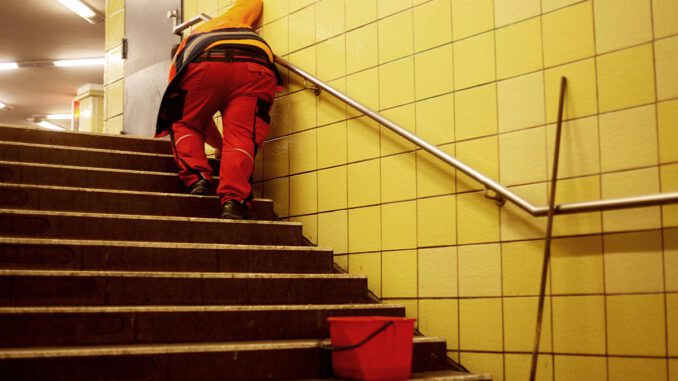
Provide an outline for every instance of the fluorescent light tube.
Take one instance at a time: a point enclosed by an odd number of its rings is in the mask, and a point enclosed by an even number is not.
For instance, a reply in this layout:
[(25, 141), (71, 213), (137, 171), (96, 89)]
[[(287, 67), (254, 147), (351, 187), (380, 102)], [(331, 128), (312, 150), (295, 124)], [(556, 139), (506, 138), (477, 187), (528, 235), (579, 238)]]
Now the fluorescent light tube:
[(93, 58), (89, 59), (85, 59), (65, 60), (53, 61), (54, 66), (61, 67), (85, 66), (100, 65), (104, 65), (105, 61), (105, 58)]
[(49, 122), (46, 121), (42, 121), (36, 124), (40, 125), (39, 126), (47, 129), (61, 131), (66, 129)]
[(3, 109), (7, 107), (7, 105), (5, 103), (1, 102), (0, 103), (0, 109)]
[(70, 114), (48, 114), (50, 115), (46, 115), (46, 119), (51, 120), (68, 120), (72, 119), (72, 115)]
[(0, 70), (9, 70), (18, 69), (18, 64), (15, 62), (6, 62), (4, 63), (0, 63)]
[(97, 15), (91, 8), (79, 0), (58, 0), (60, 3), (68, 8), (72, 11), (88, 21), (90, 21), (89, 19)]

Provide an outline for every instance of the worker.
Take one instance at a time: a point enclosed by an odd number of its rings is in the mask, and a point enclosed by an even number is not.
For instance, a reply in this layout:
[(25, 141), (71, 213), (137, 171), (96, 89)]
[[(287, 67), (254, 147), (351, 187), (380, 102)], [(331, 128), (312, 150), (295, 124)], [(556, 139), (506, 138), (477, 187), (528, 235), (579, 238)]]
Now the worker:
[[(170, 70), (169, 83), (162, 100), (157, 120), (156, 137), (170, 135), (174, 156), (179, 168), (179, 177), (191, 194), (208, 194), (212, 186), (212, 170), (206, 158), (205, 147), (206, 142), (219, 150), (221, 162), (216, 193), (221, 199), (221, 217), (228, 219), (249, 219), (248, 207), (252, 196), (252, 176), (256, 152), (268, 133), (270, 120), (269, 113), (276, 89), (281, 90), (282, 81), (274, 62), (274, 57), (270, 46), (253, 30), (261, 13), (263, 5), (261, 0), (237, 0), (233, 6), (223, 14), (201, 25), (182, 41), (173, 58)], [(223, 138), (218, 137), (219, 133), (212, 119), (217, 110), (221, 113)]]

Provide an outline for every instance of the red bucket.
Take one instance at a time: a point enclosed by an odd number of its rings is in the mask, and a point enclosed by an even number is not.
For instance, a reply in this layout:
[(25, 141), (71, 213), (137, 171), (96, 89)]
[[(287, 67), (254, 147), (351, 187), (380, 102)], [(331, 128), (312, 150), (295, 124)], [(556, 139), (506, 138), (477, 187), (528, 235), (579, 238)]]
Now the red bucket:
[[(405, 380), (410, 378), (411, 371), (414, 323), (415, 319), (403, 318), (370, 316), (370, 317), (329, 317), (330, 335), (333, 349), (332, 358), (334, 375), (338, 377), (357, 380)], [(363, 344), (351, 349), (344, 348), (355, 346), (363, 342)]]

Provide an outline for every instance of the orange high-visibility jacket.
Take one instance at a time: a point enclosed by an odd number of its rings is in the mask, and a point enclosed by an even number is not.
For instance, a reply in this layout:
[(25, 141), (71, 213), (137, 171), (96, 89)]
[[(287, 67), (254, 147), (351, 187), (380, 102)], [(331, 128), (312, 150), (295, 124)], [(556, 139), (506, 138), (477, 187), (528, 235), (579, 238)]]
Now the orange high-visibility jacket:
[(280, 77), (274, 64), (274, 57), (271, 49), (264, 39), (254, 32), (253, 28), (260, 16), (263, 7), (262, 0), (237, 0), (233, 7), (223, 14), (199, 26), (190, 35), (183, 39), (171, 63), (169, 78), (169, 84), (163, 96), (156, 124), (156, 138), (166, 135), (172, 124), (182, 117), (184, 95), (179, 88), (179, 83), (185, 68), (197, 57), (205, 51), (219, 45), (227, 45), (259, 52), (264, 54), (269, 58), (270, 68), (277, 74), (280, 83)]

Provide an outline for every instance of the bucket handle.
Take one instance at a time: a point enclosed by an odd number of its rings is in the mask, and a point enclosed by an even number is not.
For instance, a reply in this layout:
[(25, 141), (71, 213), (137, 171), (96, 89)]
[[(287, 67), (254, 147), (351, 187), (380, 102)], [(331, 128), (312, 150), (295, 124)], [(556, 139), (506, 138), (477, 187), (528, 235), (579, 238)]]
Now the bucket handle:
[(320, 344), (320, 347), (323, 349), (335, 352), (338, 351), (342, 351), (354, 349), (360, 347), (368, 342), (380, 333), (387, 329), (387, 328), (395, 324), (393, 321), (387, 321), (384, 325), (368, 336), (360, 342), (356, 344), (345, 346), (334, 346), (330, 344), (329, 345), (325, 344)]

